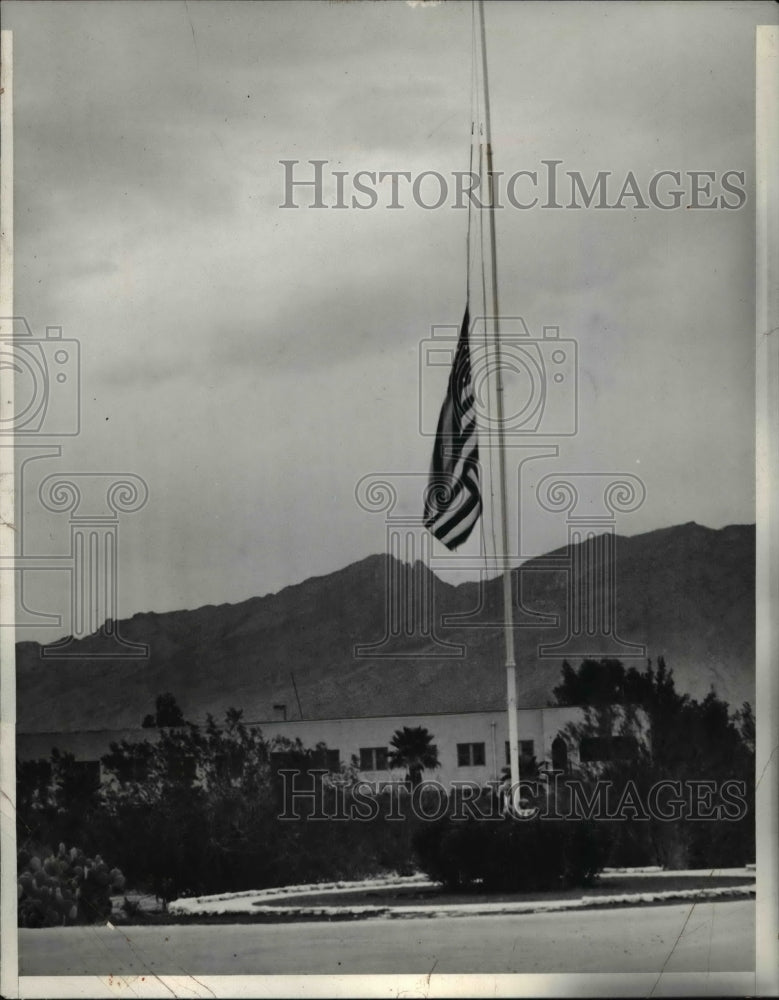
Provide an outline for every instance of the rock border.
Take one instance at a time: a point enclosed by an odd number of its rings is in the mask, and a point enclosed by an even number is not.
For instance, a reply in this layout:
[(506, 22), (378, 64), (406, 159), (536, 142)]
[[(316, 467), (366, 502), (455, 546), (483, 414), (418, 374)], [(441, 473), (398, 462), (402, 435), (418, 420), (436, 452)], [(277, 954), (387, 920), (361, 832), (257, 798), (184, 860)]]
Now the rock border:
[[(171, 916), (192, 916), (215, 917), (236, 914), (283, 919), (354, 919), (374, 917), (395, 918), (427, 918), (439, 916), (469, 916), (547, 912), (614, 906), (645, 905), (677, 901), (700, 901), (755, 896), (757, 883), (740, 886), (726, 886), (581, 897), (573, 899), (483, 903), (462, 903), (445, 905), (385, 906), (378, 904), (365, 904), (346, 906), (264, 905), (266, 901), (296, 895), (330, 893), (335, 895), (368, 889), (388, 889), (405, 886), (431, 886), (435, 884), (423, 874), (408, 876), (386, 876), (350, 882), (345, 881), (276, 887), (261, 890), (211, 895), (171, 901), (167, 910)], [(642, 869), (611, 869), (603, 871), (603, 876), (610, 878), (625, 874), (652, 876), (751, 876), (755, 869), (727, 869), (668, 871), (647, 867)]]

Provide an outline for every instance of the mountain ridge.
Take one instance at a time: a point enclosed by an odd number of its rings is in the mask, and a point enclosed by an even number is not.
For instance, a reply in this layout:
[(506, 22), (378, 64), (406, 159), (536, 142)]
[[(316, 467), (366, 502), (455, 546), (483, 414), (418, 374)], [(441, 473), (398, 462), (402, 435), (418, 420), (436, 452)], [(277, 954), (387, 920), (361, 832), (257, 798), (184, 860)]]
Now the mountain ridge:
[[(501, 577), (449, 585), (421, 563), (407, 564), (388, 554), (374, 554), (335, 571), (286, 586), (277, 592), (240, 601), (165, 612), (140, 612), (117, 623), (120, 636), (150, 645), (149, 660), (89, 659), (105, 648), (106, 638), (96, 633), (73, 644), (83, 655), (76, 659), (41, 659), (39, 643), (17, 643), (18, 729), (29, 732), (134, 728), (153, 707), (157, 693), (172, 691), (187, 717), (200, 722), (208, 711), (219, 718), (230, 705), (243, 709), (246, 720), (270, 719), (274, 704), (287, 704), (289, 718), (297, 717), (296, 684), (305, 718), (417, 714), (504, 708), (505, 686), (500, 618)], [(745, 700), (754, 701), (754, 525), (730, 525), (717, 530), (690, 522), (634, 536), (615, 536), (616, 622), (620, 638), (645, 645), (647, 658), (665, 656), (680, 689), (702, 698), (712, 684), (734, 709)], [(535, 647), (565, 637), (565, 627), (528, 627), (529, 615), (519, 613), (518, 698), (521, 706), (547, 705), (559, 680), (562, 657), (538, 658)], [(514, 571), (516, 600), (533, 612), (565, 618), (567, 599), (567, 546), (527, 561)], [(420, 618), (409, 635), (402, 628), (374, 651), (382, 656), (355, 656), (355, 647), (380, 643), (389, 629), (388, 582), (391, 578), (412, 603), (429, 591), (432, 633)], [(592, 557), (601, 572), (599, 540), (581, 543), (579, 558)], [(624, 661), (643, 668), (645, 657)]]

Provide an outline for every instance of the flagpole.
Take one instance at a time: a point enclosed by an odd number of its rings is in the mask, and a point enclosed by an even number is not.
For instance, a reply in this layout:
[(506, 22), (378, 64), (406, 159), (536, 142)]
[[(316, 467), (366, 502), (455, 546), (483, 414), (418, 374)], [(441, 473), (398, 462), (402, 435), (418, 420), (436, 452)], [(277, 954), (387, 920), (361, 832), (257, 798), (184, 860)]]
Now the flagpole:
[[(513, 806), (519, 806), (519, 760), (515, 644), (513, 624), (513, 604), (511, 574), (508, 562), (508, 531), (503, 400), (503, 383), (501, 371), (500, 320), (498, 297), (497, 262), (493, 165), (484, 5), (484, 0), (479, 0), (479, 20), (480, 24), (484, 113), (484, 137), (487, 171), (489, 239), (490, 244), (492, 308), (491, 326), (495, 365), (498, 479), (498, 540), (497, 552), (502, 568), (503, 609), (509, 748), (509, 764)], [(485, 316), (485, 322), (490, 326), (490, 319)]]

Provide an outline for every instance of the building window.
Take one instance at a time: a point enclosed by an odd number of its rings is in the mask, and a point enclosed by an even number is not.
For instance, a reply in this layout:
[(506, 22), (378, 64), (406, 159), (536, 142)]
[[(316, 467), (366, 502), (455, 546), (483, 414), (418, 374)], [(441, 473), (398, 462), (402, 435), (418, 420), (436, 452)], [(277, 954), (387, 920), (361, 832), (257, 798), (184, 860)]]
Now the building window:
[(272, 771), (276, 774), (283, 769), (287, 770), (294, 769), (301, 770), (301, 761), (300, 756), (288, 751), (283, 750), (279, 751), (274, 750), (270, 754), (270, 763)]
[(478, 743), (457, 743), (457, 761), (459, 767), (472, 766), (484, 766), (485, 762), (485, 745), (482, 741)]
[(319, 744), (309, 756), (306, 766), (306, 770), (325, 770), (332, 773), (340, 770), (340, 750), (326, 747), (324, 744)]
[(360, 748), (360, 771), (371, 771), (384, 770), (388, 769), (388, 749), (385, 747), (369, 747), (365, 748)]
[(270, 755), (271, 770), (277, 774), (281, 770), (291, 770), (309, 774), (313, 771), (323, 771), (336, 772), (340, 770), (340, 750), (328, 748), (321, 745), (310, 751), (301, 749), (281, 750), (273, 750)]
[(611, 737), (583, 737), (580, 744), (580, 758), (582, 763), (630, 759), (636, 755), (636, 743), (632, 738), (621, 736)]
[(568, 773), (568, 747), (567, 743), (563, 737), (559, 735), (553, 740), (551, 747), (551, 755), (552, 769), (559, 772)]
[[(519, 740), (519, 754), (520, 758), (531, 758), (535, 756), (534, 740)], [(505, 760), (506, 764), (510, 764), (510, 755), (509, 742), (505, 740)]]

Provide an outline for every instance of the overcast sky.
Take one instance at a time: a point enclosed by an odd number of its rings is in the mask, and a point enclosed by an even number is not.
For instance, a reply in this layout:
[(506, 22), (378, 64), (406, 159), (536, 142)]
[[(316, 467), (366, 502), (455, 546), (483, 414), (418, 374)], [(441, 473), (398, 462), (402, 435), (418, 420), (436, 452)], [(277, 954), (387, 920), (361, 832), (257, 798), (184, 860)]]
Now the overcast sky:
[[(459, 323), (465, 299), (465, 212), (450, 208), (389, 210), (386, 182), (373, 210), (283, 209), (283, 159), (326, 159), (326, 170), (436, 170), (447, 176), (468, 167), (471, 102), (471, 4), (140, 2), (3, 3), (3, 27), (14, 29), (16, 308), (40, 336), (48, 324), (81, 341), (82, 432), (63, 442), (62, 459), (36, 463), (41, 475), (68, 470), (136, 473), (149, 484), (149, 504), (120, 523), (120, 615), (237, 601), (342, 567), (385, 547), (384, 521), (355, 503), (355, 485), (366, 473), (426, 471), (432, 442), (419, 432), (419, 347), (435, 325)], [(773, 3), (620, 4), (487, 3), (495, 169), (541, 171), (547, 158), (591, 181), (600, 170), (612, 171), (617, 187), (631, 170), (644, 191), (658, 170), (715, 172), (714, 195), (726, 171), (743, 172), (746, 203), (740, 209), (618, 210), (505, 209), (497, 214), (501, 312), (523, 317), (534, 338), (549, 324), (579, 343), (579, 432), (559, 441), (559, 459), (535, 463), (539, 474), (574, 470), (634, 473), (647, 487), (644, 506), (617, 521), (625, 535), (692, 520), (713, 527), (754, 521), (754, 26), (777, 20)], [(45, 556), (68, 551), (67, 516), (41, 516), (32, 471), (25, 501), (25, 549)], [(25, 585), (30, 605), (67, 614), (65, 574), (40, 574)], [(565, 521), (558, 516), (530, 520), (525, 548), (539, 553), (566, 543)], [(421, 388), (427, 405), (438, 410), (448, 373), (438, 368)], [(55, 639), (57, 630), (18, 636)], [(476, 533), (463, 551), (478, 554)]]

